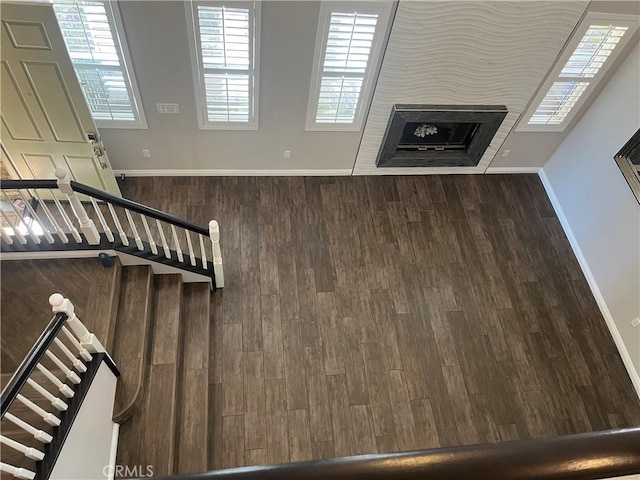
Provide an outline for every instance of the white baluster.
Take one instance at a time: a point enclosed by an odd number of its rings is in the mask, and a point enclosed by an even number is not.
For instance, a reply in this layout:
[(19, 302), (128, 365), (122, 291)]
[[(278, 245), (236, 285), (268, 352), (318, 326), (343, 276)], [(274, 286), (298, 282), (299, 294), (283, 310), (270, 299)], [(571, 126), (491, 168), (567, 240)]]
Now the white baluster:
[[(41, 240), (39, 236), (32, 230), (31, 225), (27, 223), (22, 214), (16, 207), (13, 202), (3, 190), (2, 194), (5, 199), (5, 202), (9, 204), (11, 208), (20, 221), (21, 224), (25, 226), (29, 234), (29, 236), (36, 244), (40, 244)], [(14, 228), (14, 232), (18, 229)]]
[(44, 421), (50, 425), (55, 426), (59, 426), (61, 422), (59, 418), (51, 413), (47, 412), (37, 405), (25, 397), (21, 394), (17, 394), (16, 399), (28, 408), (42, 417)]
[(22, 480), (33, 480), (36, 473), (24, 468), (19, 468), (6, 463), (0, 462), (0, 471), (7, 473), (14, 476), (16, 478)]
[[(25, 244), (26, 240), (18, 231), (16, 236), (16, 229), (12, 226), (10, 221), (6, 216), (4, 212), (0, 210), (2, 214), (3, 219), (4, 219), (8, 226), (7, 228), (11, 228), (11, 229), (18, 239), (19, 243)], [(3, 238), (7, 244), (12, 245), (13, 241), (12, 235), (10, 235), (6, 232), (4, 227), (0, 228), (0, 232)]]
[(8, 245), (12, 245), (13, 243), (13, 241), (12, 236), (7, 233), (4, 228), (1, 228), (0, 230), (0, 234), (2, 238)]
[(202, 265), (203, 269), (207, 270), (207, 263), (205, 247), (204, 239), (202, 234), (198, 234), (199, 241), (200, 245), (201, 255)]
[(184, 260), (181, 248), (178, 239), (177, 233), (174, 225), (171, 225), (172, 234), (173, 236), (173, 240), (178, 259), (180, 262), (184, 262)]
[(81, 358), (87, 362), (91, 361), (93, 357), (80, 343), (72, 333), (64, 326), (63, 326), (61, 330), (67, 337), (74, 346), (78, 351)]
[(33, 222), (34, 221), (39, 225), (42, 231), (44, 236), (48, 243), (53, 244), (54, 240), (49, 230), (40, 219), (36, 212), (33, 208), (30, 203), (23, 195), (21, 191), (17, 190), (17, 192), (24, 203), (26, 207), (29, 212)]
[(143, 244), (138, 232), (137, 228), (129, 211), (129, 210), (125, 209), (125, 213), (132, 230), (135, 242), (138, 249), (142, 251), (144, 249)]
[(91, 333), (87, 329), (78, 318), (75, 313), (73, 304), (59, 293), (55, 293), (49, 297), (49, 302), (52, 307), (53, 313), (66, 313), (68, 317), (66, 323), (74, 334), (79, 340), (81, 345), (90, 353), (96, 353), (105, 352), (105, 349), (95, 335)]
[(58, 199), (55, 193), (51, 189), (49, 191), (67, 227), (70, 231), (77, 244), (78, 243), (82, 243), (82, 238), (68, 215), (64, 209), (61, 203)]
[(77, 372), (82, 373), (86, 372), (87, 369), (83, 362), (73, 355), (73, 353), (68, 349), (64, 343), (55, 337), (54, 342), (62, 351), (67, 357), (71, 361), (74, 368)]
[(67, 411), (68, 406), (65, 402), (58, 398), (53, 395), (37, 383), (32, 378), (27, 379), (27, 383), (39, 393), (49, 401), (56, 410), (61, 411)]
[(62, 361), (58, 359), (56, 355), (51, 352), (50, 350), (45, 351), (45, 355), (55, 363), (58, 368), (62, 370), (68, 380), (75, 384), (79, 384), (81, 381), (77, 374), (67, 367)]
[(13, 231), (14, 235), (18, 240), (19, 243), (23, 244), (23, 245), (27, 243), (25, 236), (20, 232), (18, 228), (14, 227), (9, 219), (6, 215), (4, 211), (0, 210), (1, 215)]
[(142, 220), (145, 231), (151, 250), (154, 255), (157, 255), (158, 253), (157, 247), (155, 242), (152, 236), (145, 216), (141, 214), (140, 216)]
[(123, 245), (128, 247), (129, 243), (129, 240), (123, 229), (112, 204), (108, 203), (108, 207), (115, 225), (118, 231), (119, 236)]
[(42, 460), (44, 457), (44, 453), (37, 449), (26, 446), (7, 437), (0, 435), (0, 443), (1, 443), (22, 453), (28, 458), (38, 461)]
[(55, 172), (59, 189), (66, 195), (71, 205), (73, 211), (80, 225), (80, 230), (84, 235), (90, 245), (96, 245), (100, 243), (100, 235), (92, 219), (88, 215), (82, 203), (73, 190), (70, 185), (71, 179), (69, 172), (59, 167)]
[(162, 228), (160, 220), (156, 219), (156, 223), (158, 230), (160, 234), (162, 244), (166, 259), (171, 259), (171, 255), (169, 247), (166, 239), (165, 234)]
[(40, 364), (37, 364), (36, 367), (41, 373), (51, 381), (66, 398), (72, 398), (74, 395), (74, 391), (69, 386), (65, 384), (61, 381), (51, 372), (47, 368)]
[(209, 223), (209, 235), (212, 243), (213, 259), (212, 259), (214, 271), (214, 275), (216, 283), (216, 287), (220, 288), (224, 287), (224, 274), (222, 256), (220, 246), (220, 234), (218, 222), (212, 219)]
[(46, 215), (61, 241), (65, 244), (68, 243), (68, 238), (66, 234), (63, 229), (62, 229), (44, 201), (42, 199), (37, 190), (32, 190), (31, 192), (37, 199), (40, 205), (43, 209)]
[(196, 266), (195, 256), (189, 231), (185, 229), (185, 233), (187, 241), (188, 249), (189, 249), (190, 261), (192, 266)]
[(102, 226), (104, 232), (109, 242), (114, 242), (114, 238), (113, 234), (104, 217), (100, 209), (97, 204), (96, 200), (92, 197), (90, 197), (90, 200), (98, 218)]
[(47, 433), (42, 430), (36, 428), (19, 418), (8, 412), (7, 412), (4, 417), (8, 420), (32, 435), (37, 440), (43, 443), (49, 443), (52, 441), (53, 437)]

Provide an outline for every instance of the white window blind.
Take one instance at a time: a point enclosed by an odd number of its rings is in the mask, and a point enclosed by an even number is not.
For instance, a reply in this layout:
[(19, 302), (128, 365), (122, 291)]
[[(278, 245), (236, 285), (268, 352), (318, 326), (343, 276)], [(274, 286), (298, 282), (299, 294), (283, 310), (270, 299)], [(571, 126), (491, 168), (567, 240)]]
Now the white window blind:
[(557, 65), (543, 90), (544, 94), (534, 104), (536, 108), (530, 108), (527, 114), (527, 125), (519, 130), (541, 129), (562, 130), (575, 113), (577, 107), (583, 103), (596, 83), (600, 80), (612, 58), (619, 52), (619, 46), (629, 35), (629, 22), (622, 20), (610, 24), (597, 21), (597, 14), (587, 18), (563, 55), (564, 59)]
[(92, 116), (99, 126), (109, 127), (146, 126), (140, 103), (132, 84), (132, 79), (126, 67), (121, 44), (118, 40), (115, 24), (114, 12), (108, 2), (80, 0), (76, 1), (54, 0), (54, 9), (66, 46)]
[(198, 83), (198, 90), (203, 97), (200, 101), (201, 118), (200, 127), (205, 128), (255, 128), (257, 124), (256, 100), (255, 43), (255, 23), (256, 13), (254, 4), (232, 2), (225, 4), (206, 2), (193, 3), (192, 13), (195, 27), (194, 35), (196, 43)]
[(310, 95), (307, 129), (340, 129), (351, 126), (359, 129), (362, 99), (369, 90), (368, 78), (372, 63), (376, 62), (389, 11), (386, 9), (372, 8), (366, 4), (355, 4), (351, 7), (345, 4), (335, 3), (321, 11), (317, 49)]

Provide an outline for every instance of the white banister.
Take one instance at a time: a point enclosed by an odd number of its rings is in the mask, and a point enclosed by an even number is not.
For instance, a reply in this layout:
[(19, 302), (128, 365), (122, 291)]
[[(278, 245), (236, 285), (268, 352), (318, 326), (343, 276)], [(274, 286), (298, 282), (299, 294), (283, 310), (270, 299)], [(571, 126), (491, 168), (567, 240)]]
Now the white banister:
[(96, 201), (93, 197), (90, 197), (91, 202), (105, 234), (109, 242), (114, 242), (114, 238), (113, 234), (104, 217)]
[(61, 329), (63, 332), (78, 351), (81, 358), (87, 362), (91, 361), (93, 357), (80, 343), (76, 337), (64, 326)]
[(73, 354), (59, 338), (54, 338), (54, 342), (71, 362), (75, 370), (80, 373), (84, 373), (87, 369), (83, 362), (73, 355)]
[(147, 221), (145, 216), (144, 215), (140, 215), (141, 219), (142, 219), (143, 225), (151, 250), (154, 255), (157, 255), (158, 253), (157, 247), (155, 242), (151, 234), (151, 232)]
[(84, 235), (90, 245), (96, 245), (100, 243), (100, 235), (93, 221), (88, 215), (82, 203), (73, 190), (70, 185), (71, 179), (69, 172), (61, 168), (55, 169), (55, 175), (57, 179), (58, 188), (65, 194), (70, 203), (72, 209), (80, 225), (80, 230)]
[(178, 259), (181, 262), (185, 261), (184, 260), (183, 254), (179, 243), (177, 233), (174, 225), (171, 225), (171, 227), (173, 239), (174, 244)]
[(24, 468), (19, 468), (6, 463), (0, 462), (0, 471), (7, 473), (13, 476), (18, 479), (25, 480), (32, 480), (35, 476), (35, 472), (29, 470)]
[(16, 190), (21, 199), (24, 203), (32, 219), (32, 223), (34, 220), (40, 227), (42, 231), (44, 236), (48, 243), (53, 244), (54, 240), (49, 230), (41, 220), (31, 205), (29, 201), (25, 198), (20, 190)]
[(68, 243), (68, 238), (66, 234), (63, 229), (62, 229), (46, 204), (42, 199), (37, 190), (30, 191), (37, 199), (44, 212), (52, 226), (55, 230), (58, 236), (63, 243)]
[(162, 246), (164, 250), (165, 256), (167, 259), (171, 259), (171, 254), (166, 238), (165, 234), (162, 228), (160, 220), (156, 219), (156, 224), (161, 238)]
[(129, 245), (129, 240), (124, 231), (118, 218), (114, 208), (111, 203), (107, 203), (110, 212), (115, 225), (122, 243), (125, 247)]
[[(26, 222), (22, 214), (15, 205), (11, 198), (7, 195), (5, 191), (1, 191), (6, 203), (10, 205), (11, 208), (19, 220), (22, 225), (24, 225), (28, 232), (30, 237), (36, 244), (40, 244), (41, 240), (39, 236), (35, 234), (35, 233), (32, 229), (30, 224)], [(14, 228), (14, 232), (19, 229)]]
[[(0, 212), (3, 218), (16, 237), (21, 244), (26, 244), (26, 240), (23, 235), (14, 228), (10, 221), (7, 217), (5, 213), (0, 208)], [(13, 245), (13, 240), (12, 236), (7, 233), (3, 227), (0, 230), (2, 237), (9, 245)]]
[(201, 257), (202, 265), (203, 269), (207, 270), (207, 265), (206, 252), (205, 247), (204, 238), (202, 234), (198, 234), (199, 241), (200, 245)]
[(219, 225), (217, 221), (211, 220), (209, 223), (209, 234), (212, 244), (213, 258), (212, 260), (216, 285), (218, 289), (224, 287), (224, 276), (223, 263), (220, 245), (220, 236)]
[(42, 417), (44, 421), (50, 425), (55, 426), (59, 426), (61, 422), (58, 417), (46, 411), (34, 403), (30, 400), (26, 398), (21, 394), (17, 394), (15, 398), (28, 408), (34, 412)]
[(125, 209), (125, 213), (130, 226), (131, 227), (134, 238), (137, 248), (141, 251), (144, 249), (143, 244), (138, 232), (137, 228), (129, 211), (129, 210)]
[(187, 243), (189, 251), (190, 258), (190, 262), (192, 266), (196, 266), (196, 263), (195, 256), (190, 235), (189, 230), (185, 230), (186, 240), (187, 238)]
[(68, 406), (65, 402), (58, 398), (53, 395), (37, 383), (32, 378), (27, 379), (27, 383), (45, 398), (49, 401), (54, 408), (59, 411), (67, 411)]
[(44, 453), (36, 448), (28, 447), (20, 443), (2, 435), (0, 435), (0, 443), (5, 445), (18, 451), (24, 454), (28, 458), (38, 461), (42, 460), (44, 457)]
[(35, 366), (41, 373), (51, 381), (66, 398), (70, 398), (74, 396), (74, 391), (69, 386), (65, 384), (59, 379), (51, 372), (45, 367), (39, 363)]
[(59, 369), (62, 370), (68, 380), (77, 385), (82, 381), (75, 372), (70, 369), (54, 354), (50, 351), (46, 349), (45, 355), (54, 362)]
[(53, 313), (66, 313), (68, 317), (66, 323), (77, 338), (82, 346), (90, 353), (96, 353), (105, 352), (105, 349), (95, 335), (90, 332), (82, 323), (75, 314), (73, 304), (59, 293), (55, 293), (49, 297), (49, 302), (52, 307)]
[(19, 418), (12, 414), (7, 412), (4, 417), (9, 421), (33, 436), (34, 438), (42, 443), (49, 443), (52, 441), (53, 437), (47, 433), (42, 430), (36, 428)]
[(82, 238), (79, 233), (77, 229), (64, 209), (61, 203), (58, 199), (55, 193), (50, 189), (49, 191), (57, 207), (59, 212), (71, 234), (76, 242), (77, 243), (82, 243)]

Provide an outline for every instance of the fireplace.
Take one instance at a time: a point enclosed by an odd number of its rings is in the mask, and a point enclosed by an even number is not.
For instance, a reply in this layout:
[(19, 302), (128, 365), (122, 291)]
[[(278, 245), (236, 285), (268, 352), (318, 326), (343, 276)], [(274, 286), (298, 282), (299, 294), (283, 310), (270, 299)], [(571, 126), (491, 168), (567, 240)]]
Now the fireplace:
[(376, 163), (377, 167), (461, 167), (476, 166), (496, 133), (507, 113), (506, 106), (458, 105), (416, 105), (398, 104), (393, 107), (379, 154)]

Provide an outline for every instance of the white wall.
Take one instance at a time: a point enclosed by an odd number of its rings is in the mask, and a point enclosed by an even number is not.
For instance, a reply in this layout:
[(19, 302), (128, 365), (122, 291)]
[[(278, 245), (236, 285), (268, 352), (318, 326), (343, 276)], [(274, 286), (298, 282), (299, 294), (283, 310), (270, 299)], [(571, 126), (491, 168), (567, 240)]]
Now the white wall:
[[(268, 1), (262, 3), (261, 54), (260, 62), (259, 131), (215, 131), (198, 129), (190, 58), (188, 45), (184, 3), (180, 1), (121, 1), (120, 10), (149, 128), (145, 130), (100, 129), (114, 170), (167, 169), (231, 169), (235, 170), (294, 169), (322, 169), (351, 171), (361, 136), (361, 132), (305, 132), (305, 122), (320, 3), (312, 1)], [(180, 114), (161, 115), (156, 113), (156, 103), (179, 103)], [(151, 150), (151, 158), (142, 158), (142, 148)], [(284, 150), (292, 150), (292, 159), (283, 159)]]
[(110, 466), (110, 461), (115, 458), (115, 451), (112, 451), (112, 435), (117, 425), (113, 423), (112, 418), (115, 398), (116, 378), (106, 364), (102, 362), (74, 422), (50, 477), (53, 480), (90, 480), (107, 479), (112, 470), (104, 467)]
[(564, 216), (564, 227), (580, 261), (620, 350), (638, 393), (640, 396), (640, 328), (631, 327), (631, 320), (640, 315), (640, 207), (612, 157), (640, 126), (640, 47), (637, 42), (633, 49), (579, 122), (543, 167), (542, 177), (562, 222)]

